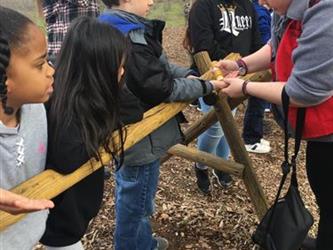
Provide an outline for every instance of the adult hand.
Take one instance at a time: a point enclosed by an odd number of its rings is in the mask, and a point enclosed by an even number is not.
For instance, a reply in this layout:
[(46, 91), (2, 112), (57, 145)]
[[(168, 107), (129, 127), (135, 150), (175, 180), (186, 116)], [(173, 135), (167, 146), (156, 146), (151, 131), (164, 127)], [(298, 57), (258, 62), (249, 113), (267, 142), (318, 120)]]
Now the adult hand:
[[(228, 85), (224, 80), (224, 79), (222, 80), (213, 80), (209, 81), (213, 84), (215, 90), (223, 89), (227, 87), (228, 87)], [(238, 73), (234, 71), (233, 71), (226, 76), (228, 78), (233, 78), (237, 77)]]
[(213, 66), (219, 68), (222, 72), (224, 76), (225, 76), (232, 72), (237, 71), (238, 71), (239, 68), (237, 63), (235, 62), (237, 61), (229, 60), (220, 60)]
[(227, 87), (227, 84), (223, 81), (225, 80), (210, 80), (210, 82), (213, 86), (215, 91), (216, 90), (219, 90)]
[(225, 87), (223, 87), (221, 91), (230, 97), (235, 98), (244, 96), (242, 89), (244, 81), (243, 79), (237, 78), (224, 78)]
[(44, 199), (38, 200), (30, 199), (3, 189), (0, 189), (0, 210), (7, 212), (14, 215), (22, 213), (34, 212), (37, 211), (52, 208), (54, 207), (54, 203), (52, 201)]

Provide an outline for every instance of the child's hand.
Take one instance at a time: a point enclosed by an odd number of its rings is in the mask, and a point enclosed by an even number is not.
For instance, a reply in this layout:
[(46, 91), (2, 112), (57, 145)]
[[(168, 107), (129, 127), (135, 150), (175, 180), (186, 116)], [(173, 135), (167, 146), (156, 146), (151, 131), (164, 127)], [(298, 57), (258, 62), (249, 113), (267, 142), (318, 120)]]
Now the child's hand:
[(0, 210), (2, 210), (6, 212), (14, 215), (22, 213), (34, 212), (37, 211), (52, 208), (54, 207), (54, 203), (52, 201), (48, 200), (36, 200), (30, 199), (3, 189), (0, 189)]

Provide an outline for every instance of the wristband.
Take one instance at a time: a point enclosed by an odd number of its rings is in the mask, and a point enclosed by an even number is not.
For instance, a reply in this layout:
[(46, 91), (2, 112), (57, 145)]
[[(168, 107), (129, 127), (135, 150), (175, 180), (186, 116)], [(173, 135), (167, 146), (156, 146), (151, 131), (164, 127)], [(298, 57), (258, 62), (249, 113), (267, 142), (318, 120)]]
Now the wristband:
[(247, 85), (249, 82), (249, 80), (245, 80), (242, 84), (242, 92), (245, 97), (249, 96), (248, 92), (247, 91)]
[(239, 68), (239, 75), (243, 76), (247, 74), (248, 73), (248, 69), (247, 65), (243, 59), (238, 59), (236, 62)]
[[(201, 79), (199, 79), (200, 82), (202, 87), (203, 95), (206, 95), (207, 94), (207, 90), (206, 81)], [(211, 87), (214, 89), (214, 86)]]

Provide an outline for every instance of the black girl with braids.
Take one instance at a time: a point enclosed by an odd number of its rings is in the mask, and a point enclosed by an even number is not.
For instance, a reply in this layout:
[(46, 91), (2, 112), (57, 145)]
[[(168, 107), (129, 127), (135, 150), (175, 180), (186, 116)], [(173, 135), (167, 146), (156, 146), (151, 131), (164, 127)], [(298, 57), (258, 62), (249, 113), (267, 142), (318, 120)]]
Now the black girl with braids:
[[(33, 201), (6, 191), (43, 171), (45, 167), (47, 143), (47, 129), (46, 114), (43, 103), (48, 100), (52, 90), (54, 69), (48, 65), (46, 58), (47, 46), (44, 34), (32, 21), (15, 11), (0, 6), (0, 96), (1, 100), (0, 111), (0, 209), (13, 213), (38, 210), (52, 207), (53, 203), (49, 201)], [(0, 233), (1, 249), (22, 250), (32, 249), (39, 240), (45, 229), (45, 224), (48, 212), (45, 210), (29, 214), (23, 219)]]
[[(49, 121), (49, 147), (47, 167), (63, 174), (71, 173), (94, 156), (98, 161), (100, 148), (113, 155), (118, 150), (122, 151), (123, 142), (116, 146), (112, 139), (112, 132), (116, 130), (122, 139), (120, 105), (126, 113), (136, 114), (131, 116), (126, 115), (127, 119), (124, 123), (132, 123), (141, 119), (143, 114), (135, 97), (125, 90), (121, 81), (127, 55), (128, 43), (125, 37), (117, 30), (106, 24), (99, 23), (96, 19), (88, 17), (81, 17), (75, 20), (69, 29), (64, 41), (58, 58), (55, 76), (55, 90), (50, 102), (48, 117)], [(47, 222), (47, 227), (41, 242), (49, 249), (63, 249), (84, 249), (80, 241), (85, 233), (90, 220), (98, 213), (102, 201), (104, 184), (104, 169), (100, 168), (92, 174), (55, 198), (55, 208), (51, 210)]]
[[(49, 208), (53, 207), (53, 203), (51, 201), (41, 200), (32, 200), (27, 198), (10, 192), (0, 188), (0, 209), (9, 213), (14, 214), (32, 212)], [(10, 56), (10, 52), (9, 45), (6, 39), (2, 35), (0, 30), (0, 97), (2, 101), (3, 109), (4, 114), (9, 115), (13, 113), (13, 109), (8, 107), (6, 104), (7, 93), (6, 78), (6, 70), (9, 64)]]

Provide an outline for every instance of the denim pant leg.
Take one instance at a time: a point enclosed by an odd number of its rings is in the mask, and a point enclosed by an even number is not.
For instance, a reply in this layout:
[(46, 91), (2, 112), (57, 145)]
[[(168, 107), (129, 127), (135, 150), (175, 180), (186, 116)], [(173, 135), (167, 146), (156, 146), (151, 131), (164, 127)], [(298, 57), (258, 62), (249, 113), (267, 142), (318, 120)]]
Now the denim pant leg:
[(255, 97), (249, 97), (248, 101), (248, 105), (245, 114), (244, 118), (243, 131), (243, 137), (245, 144), (253, 144), (259, 142), (263, 136), (263, 120), (266, 101), (263, 100)]
[(116, 202), (115, 206), (116, 214), (116, 225), (114, 241), (115, 247), (116, 250), (147, 250), (154, 249), (157, 244), (156, 240), (152, 237), (152, 231), (150, 223), (150, 216), (152, 215), (154, 208), (154, 200), (158, 184), (160, 160), (153, 161), (155, 162), (140, 166), (123, 166), (116, 172)]
[[(219, 122), (217, 122), (214, 124), (198, 137), (198, 149), (206, 152), (215, 154), (220, 157), (227, 159), (228, 158), (230, 153), (230, 149), (221, 126)], [(202, 111), (205, 113), (209, 112), (212, 108), (213, 107), (206, 105), (203, 101), (201, 97), (200, 99), (199, 99)], [(202, 169), (206, 169), (207, 167), (201, 164), (198, 164), (198, 168)], [(233, 110), (233, 115), (235, 114), (236, 110), (237, 109)]]

